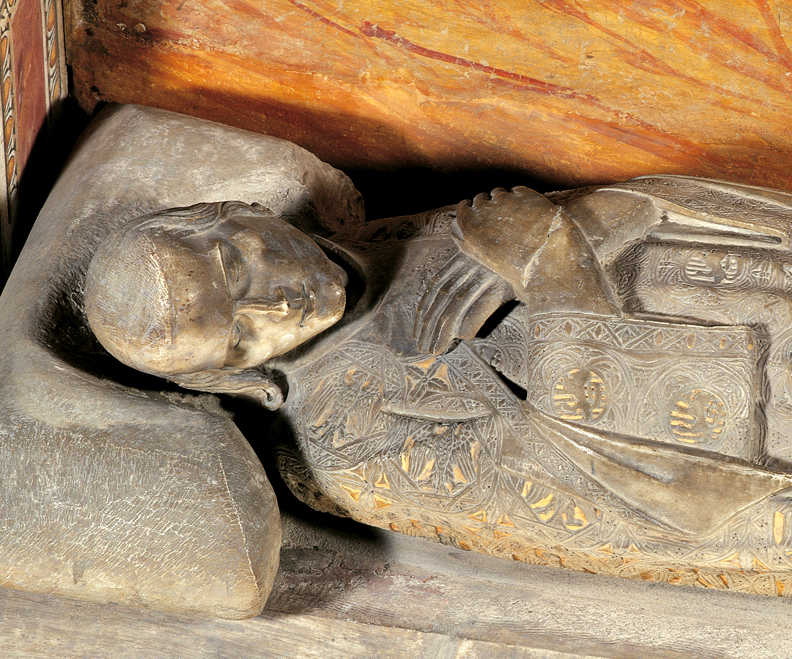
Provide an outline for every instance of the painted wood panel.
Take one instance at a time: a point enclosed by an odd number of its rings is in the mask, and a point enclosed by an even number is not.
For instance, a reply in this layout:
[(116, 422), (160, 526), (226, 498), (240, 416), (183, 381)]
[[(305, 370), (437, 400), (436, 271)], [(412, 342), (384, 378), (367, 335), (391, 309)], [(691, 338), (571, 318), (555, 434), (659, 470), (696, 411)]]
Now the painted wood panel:
[(430, 167), (448, 170), (495, 168), (520, 171), (562, 187), (618, 180), (654, 172), (696, 174), (789, 189), (792, 185), (788, 164), (792, 153), (792, 55), (789, 44), (792, 28), (792, 4), (786, 0), (632, 0), (618, 4), (604, 0), (502, 0), (412, 0), (374, 3), (364, 0), (124, 0), (75, 0), (74, 63), (75, 94), (86, 109), (106, 100), (150, 104), (288, 138), (339, 167)]
[[(0, 6), (0, 98), (2, 105), (3, 138), (5, 173), (0, 189), (0, 270), (7, 274), (11, 267), (14, 254), (16, 224), (23, 206), (20, 184), (27, 172), (27, 179), (36, 177), (35, 150), (41, 152), (43, 143), (52, 127), (61, 103), (66, 95), (66, 89), (62, 10), (59, 0), (1, 0)], [(39, 192), (30, 182), (27, 187), (32, 197)], [(31, 199), (33, 207), (37, 206), (36, 201)], [(28, 166), (33, 162), (32, 171)]]

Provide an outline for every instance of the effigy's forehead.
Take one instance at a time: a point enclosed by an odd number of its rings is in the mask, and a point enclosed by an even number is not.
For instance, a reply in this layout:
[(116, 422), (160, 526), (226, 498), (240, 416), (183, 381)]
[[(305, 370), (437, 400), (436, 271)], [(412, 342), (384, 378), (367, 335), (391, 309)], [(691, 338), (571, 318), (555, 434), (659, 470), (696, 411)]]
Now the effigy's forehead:
[(189, 238), (210, 228), (218, 221), (216, 216), (211, 219), (196, 223), (177, 220), (166, 226), (151, 219), (131, 224), (102, 243), (92, 260), (86, 281), (86, 312), (93, 331), (106, 349), (127, 365), (149, 372), (163, 373), (183, 370), (179, 365), (184, 348), (204, 337), (210, 340), (221, 331), (231, 309), (231, 303), (227, 296), (218, 252), (212, 250), (196, 251)]
[(176, 238), (193, 236), (209, 231), (230, 220), (237, 219), (250, 222), (252, 220), (259, 221), (278, 220), (277, 216), (267, 209), (257, 204), (251, 205), (235, 201), (202, 203), (187, 207), (167, 209), (154, 214), (142, 216), (131, 221), (121, 228), (121, 233), (132, 234), (136, 233), (163, 234)]
[(173, 316), (170, 303), (171, 297), (162, 266), (162, 259), (154, 242), (147, 235), (125, 232), (110, 238), (94, 255), (87, 274), (85, 292), (85, 307), (90, 326), (101, 343), (109, 352), (128, 365), (139, 368), (149, 352), (171, 341)]

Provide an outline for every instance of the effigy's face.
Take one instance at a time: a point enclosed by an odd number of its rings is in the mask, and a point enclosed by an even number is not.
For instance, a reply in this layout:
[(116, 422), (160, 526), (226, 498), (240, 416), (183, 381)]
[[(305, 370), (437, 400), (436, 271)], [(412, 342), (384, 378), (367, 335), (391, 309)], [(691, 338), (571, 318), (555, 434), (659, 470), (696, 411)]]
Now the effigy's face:
[(346, 274), (340, 267), (330, 261), (315, 243), (294, 227), (276, 218), (233, 216), (220, 220), (210, 231), (178, 239), (178, 259), (168, 264), (166, 272), (172, 295), (174, 349), (184, 355), (182, 372), (224, 367), (245, 368), (260, 365), (269, 358), (283, 354), (322, 332), (340, 319), (344, 311)]

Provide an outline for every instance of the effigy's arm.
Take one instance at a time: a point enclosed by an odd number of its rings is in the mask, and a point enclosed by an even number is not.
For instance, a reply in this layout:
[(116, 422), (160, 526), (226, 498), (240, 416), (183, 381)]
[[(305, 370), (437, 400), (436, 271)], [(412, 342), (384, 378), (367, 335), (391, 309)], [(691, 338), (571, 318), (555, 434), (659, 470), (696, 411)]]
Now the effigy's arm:
[(471, 202), (462, 202), (458, 208), (454, 234), (461, 249), (510, 283), (519, 299), (528, 305), (532, 312), (563, 310), (610, 314), (617, 313), (618, 307), (594, 254), (583, 236), (560, 207), (554, 205), (543, 196), (527, 188), (518, 187), (510, 192), (502, 189), (493, 190), (492, 195), (480, 194)]
[(512, 285), (517, 292), (524, 291), (530, 281), (531, 271), (537, 255), (548, 240), (548, 236), (557, 220), (560, 209), (539, 194), (520, 185), (509, 192), (504, 189), (493, 190), (492, 194), (480, 193), (472, 201), (463, 201), (459, 205), (453, 231), (462, 250), (497, 272)]
[(604, 314), (618, 314), (618, 306), (606, 278), (585, 238), (564, 212), (541, 195), (523, 186), (509, 192), (503, 189), (494, 190), (492, 195), (480, 194), (472, 201), (461, 202), (450, 224), (451, 233), (459, 251), (433, 280), (418, 309), (414, 332), (421, 351), (433, 354), (443, 353), (455, 339), (472, 339), (490, 316), (506, 303), (516, 299), (526, 304), (532, 313), (560, 310)]
[(642, 177), (618, 184), (589, 189), (583, 194), (574, 194), (569, 198), (565, 193), (549, 194), (549, 198), (560, 205), (582, 231), (603, 267), (607, 268), (630, 246), (647, 240), (675, 243), (782, 251), (788, 253), (792, 244), (792, 194), (759, 187), (691, 177), (664, 175)]

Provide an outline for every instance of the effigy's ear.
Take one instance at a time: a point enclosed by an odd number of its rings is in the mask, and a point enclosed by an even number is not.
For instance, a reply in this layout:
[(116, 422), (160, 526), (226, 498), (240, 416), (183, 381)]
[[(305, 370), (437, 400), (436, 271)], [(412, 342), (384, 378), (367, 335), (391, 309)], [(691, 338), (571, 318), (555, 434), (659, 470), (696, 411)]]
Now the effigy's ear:
[(194, 373), (172, 375), (166, 376), (169, 380), (184, 388), (211, 393), (220, 393), (252, 399), (269, 410), (276, 410), (283, 404), (284, 398), (281, 388), (269, 377), (257, 369), (210, 369)]

